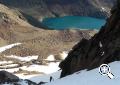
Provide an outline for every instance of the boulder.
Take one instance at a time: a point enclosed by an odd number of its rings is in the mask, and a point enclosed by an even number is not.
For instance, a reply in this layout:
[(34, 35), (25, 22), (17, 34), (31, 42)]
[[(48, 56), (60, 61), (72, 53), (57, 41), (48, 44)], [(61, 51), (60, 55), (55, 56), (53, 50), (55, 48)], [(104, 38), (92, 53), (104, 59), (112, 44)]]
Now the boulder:
[(19, 78), (11, 73), (10, 73), (6, 71), (0, 71), (0, 83), (2, 83), (9, 82), (7, 83), (14, 82), (18, 82), (19, 80)]

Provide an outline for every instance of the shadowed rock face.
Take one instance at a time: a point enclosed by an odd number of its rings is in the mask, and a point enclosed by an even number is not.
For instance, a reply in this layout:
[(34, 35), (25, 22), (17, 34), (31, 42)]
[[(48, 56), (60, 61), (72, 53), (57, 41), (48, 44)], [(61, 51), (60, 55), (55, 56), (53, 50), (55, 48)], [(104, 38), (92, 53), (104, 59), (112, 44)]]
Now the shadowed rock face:
[(91, 70), (91, 69), (95, 68), (104, 63), (109, 63), (115, 61), (119, 61), (120, 59), (120, 6), (120, 0), (118, 0), (117, 3), (116, 7), (115, 5), (111, 12), (112, 14), (107, 20), (105, 26), (101, 27), (101, 30), (94, 36), (90, 39), (89, 40), (85, 39), (84, 39), (76, 45), (74, 46), (72, 51), (69, 52), (68, 56), (65, 60), (60, 63), (60, 67), (62, 70), (61, 77), (63, 77), (67, 75), (71, 74), (77, 71), (85, 69)]
[(109, 11), (110, 9), (113, 5), (113, 3), (117, 0), (91, 0), (93, 1), (89, 0), (11, 0), (13, 1), (5, 0), (0, 0), (0, 3), (4, 4), (13, 8), (17, 8), (28, 14), (33, 15), (35, 17), (49, 17), (69, 15), (75, 15), (90, 16), (102, 18), (104, 18), (109, 15)]

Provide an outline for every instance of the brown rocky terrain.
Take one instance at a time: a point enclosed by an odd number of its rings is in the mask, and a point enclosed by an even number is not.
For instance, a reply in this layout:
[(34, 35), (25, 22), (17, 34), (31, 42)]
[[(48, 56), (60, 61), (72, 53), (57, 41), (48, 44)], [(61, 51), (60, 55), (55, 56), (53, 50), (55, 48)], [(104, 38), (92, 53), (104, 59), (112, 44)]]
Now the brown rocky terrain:
[[(32, 31), (32, 33), (27, 32), (25, 33), (20, 33), (20, 30), (19, 33), (17, 33), (17, 35), (14, 40), (18, 41), (16, 42), (21, 42), (22, 44), (23, 45), (16, 46), (10, 49), (11, 50), (6, 50), (6, 51), (2, 53), (6, 55), (11, 55), (11, 54), (13, 55), (22, 56), (26, 56), (39, 55), (41, 59), (42, 57), (45, 58), (51, 54), (56, 55), (63, 51), (69, 51), (71, 48), (73, 46), (80, 40), (84, 37), (88, 39), (90, 38), (91, 34), (88, 34), (94, 31), (86, 31), (72, 30), (56, 31), (58, 30), (46, 30), (40, 29), (42, 30)], [(17, 30), (16, 32), (18, 32), (18, 28)], [(92, 33), (94, 34), (96, 32)], [(25, 37), (22, 37), (23, 36)], [(12, 42), (13, 44), (13, 41)]]
[(22, 15), (19, 11), (11, 9), (4, 5), (0, 4), (0, 20), (2, 23), (2, 20), (6, 22), (9, 22), (9, 24), (18, 24), (22, 26), (31, 26), (27, 21)]
[(80, 70), (86, 69), (90, 70), (99, 66), (104, 63), (108, 64), (109, 63), (115, 61), (119, 61), (120, 59), (120, 51), (119, 53), (120, 47), (120, 0), (117, 0), (117, 6), (116, 4), (112, 10), (111, 9), (111, 14), (112, 14), (107, 20), (106, 24), (100, 28), (102, 29), (90, 39), (83, 39), (76, 45), (75, 45), (69, 53), (67, 58), (63, 61), (61, 62), (60, 67), (62, 70), (61, 77), (63, 77), (67, 75), (71, 74)]
[(70, 49), (73, 45), (84, 37), (88, 39), (93, 35), (97, 32), (96, 31), (88, 30), (84, 31), (86, 30), (81, 31), (79, 30), (47, 30), (40, 28), (39, 28), (32, 26), (26, 18), (27, 17), (24, 17), (20, 11), (9, 8), (4, 5), (0, 4), (0, 46), (2, 46), (18, 42), (22, 43), (22, 45), (16, 46), (13, 48), (2, 53), (2, 54), (7, 55), (15, 55), (22, 56), (39, 55), (41, 57), (40, 60), (42, 57), (46, 57), (51, 54), (58, 54), (63, 51), (69, 51)]

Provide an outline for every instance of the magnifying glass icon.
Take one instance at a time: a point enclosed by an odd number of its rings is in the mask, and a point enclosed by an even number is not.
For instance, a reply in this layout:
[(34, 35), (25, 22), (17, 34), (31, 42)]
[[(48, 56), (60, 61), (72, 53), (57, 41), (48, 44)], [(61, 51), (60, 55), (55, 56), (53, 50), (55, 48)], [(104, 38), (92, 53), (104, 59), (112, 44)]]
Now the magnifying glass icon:
[(106, 64), (101, 64), (103, 65), (100, 65), (99, 69), (99, 73), (104, 76), (107, 76), (111, 79), (115, 78), (113, 77), (115, 76), (111, 73), (110, 68), (110, 66)]

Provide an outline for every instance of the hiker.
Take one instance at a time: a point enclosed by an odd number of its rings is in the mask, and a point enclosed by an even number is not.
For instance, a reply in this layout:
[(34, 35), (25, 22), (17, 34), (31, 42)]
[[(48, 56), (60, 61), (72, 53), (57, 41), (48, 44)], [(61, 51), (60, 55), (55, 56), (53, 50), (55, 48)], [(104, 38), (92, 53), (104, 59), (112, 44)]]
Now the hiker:
[(53, 81), (54, 81), (54, 79), (51, 75), (50, 77), (50, 82)]

